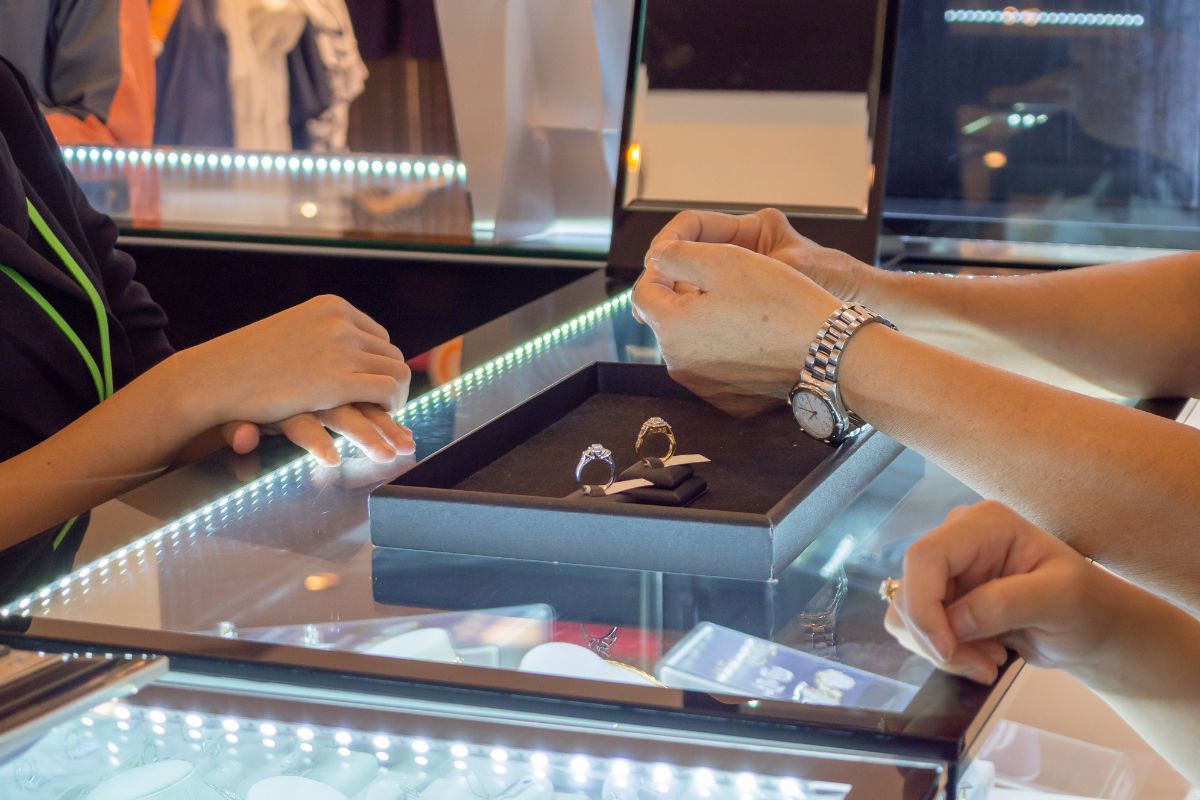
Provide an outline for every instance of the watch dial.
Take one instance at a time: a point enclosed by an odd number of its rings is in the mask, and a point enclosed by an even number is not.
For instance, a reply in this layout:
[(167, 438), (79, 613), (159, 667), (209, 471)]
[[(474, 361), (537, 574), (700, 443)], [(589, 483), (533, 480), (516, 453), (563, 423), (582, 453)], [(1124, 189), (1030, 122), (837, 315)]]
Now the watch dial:
[(809, 391), (801, 390), (794, 395), (792, 403), (793, 413), (797, 422), (803, 430), (816, 438), (826, 439), (832, 436), (835, 430), (836, 422), (833, 410), (823, 398)]

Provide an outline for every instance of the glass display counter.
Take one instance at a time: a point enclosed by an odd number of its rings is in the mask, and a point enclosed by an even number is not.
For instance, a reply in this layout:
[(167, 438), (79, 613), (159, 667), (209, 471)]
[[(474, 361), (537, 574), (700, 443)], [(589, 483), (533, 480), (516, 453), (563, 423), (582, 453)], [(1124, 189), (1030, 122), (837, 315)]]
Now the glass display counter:
[[(905, 453), (868, 485), (778, 581), (766, 583), (371, 548), (368, 531), (367, 492), (412, 464), (372, 465), (343, 444), (343, 466), (330, 470), (278, 443), (251, 458), (231, 460), (222, 454), (166, 476), (95, 510), (71, 570), (0, 607), (13, 641), (50, 649), (112, 649), (164, 654), (189, 675), (284, 682), (310, 697), (344, 689), (371, 693), (354, 706), (423, 701), (469, 706), (459, 716), (553, 717), (562, 738), (597, 729), (659, 728), (659, 738), (718, 737), (747, 759), (780, 748), (814, 752), (811, 762), (792, 760), (786, 772), (798, 780), (837, 773), (852, 787), (862, 763), (923, 764), (941, 777), (911, 789), (863, 797), (922, 796), (941, 780), (955, 786), (974, 756), (990, 714), (1021, 668), (1012, 662), (994, 687), (986, 688), (939, 673), (895, 643), (881, 626), (880, 578), (899, 573), (904, 549), (954, 506), (976, 499), (972, 492), (913, 454)], [(412, 399), (402, 416), (417, 436), (417, 462), (580, 367), (595, 360), (656, 361), (653, 335), (631, 317), (628, 291), (611, 285), (603, 302), (546, 330), (556, 294), (421, 356), (457, 375)], [(219, 689), (188, 712), (234, 713)], [(237, 726), (284, 725), (265, 711), (241, 711)], [(357, 752), (360, 731), (380, 735), (380, 725), (341, 717)], [(640, 745), (620, 754), (639, 775), (666, 757), (653, 756), (643, 771)], [(500, 742), (458, 733), (435, 737), (440, 743)], [(615, 797), (588, 768), (591, 796)], [(452, 765), (427, 781), (458, 779)], [(206, 720), (197, 728), (205, 738), (219, 730)], [(155, 699), (150, 709), (188, 706)]]
[[(891, 797), (918, 799), (934, 797), (944, 777), (941, 768), (918, 760), (839, 756), (792, 744), (765, 746), (752, 740), (665, 730), (650, 722), (619, 728), (521, 712), (484, 714), (465, 705), (415, 700), (349, 691), (315, 692), (293, 684), (163, 671), (161, 661), (134, 680), (126, 675), (107, 686), (111, 694), (86, 697), (13, 731), (0, 754), (0, 793), (32, 800), (177, 798), (181, 800), (448, 800), (462, 798), (542, 800), (619, 800), (641, 798), (779, 798), (825, 800)], [(11, 650), (0, 662), (59, 661), (58, 657)], [(129, 653), (92, 654), (83, 661), (125, 661)]]

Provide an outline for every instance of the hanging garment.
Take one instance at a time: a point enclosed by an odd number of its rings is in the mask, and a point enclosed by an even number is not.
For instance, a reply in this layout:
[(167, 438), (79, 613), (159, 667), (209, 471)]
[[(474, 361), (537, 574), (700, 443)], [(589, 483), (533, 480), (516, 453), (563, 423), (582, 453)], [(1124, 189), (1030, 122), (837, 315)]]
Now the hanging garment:
[(307, 125), (310, 121), (318, 118), (330, 108), (333, 97), (328, 73), (318, 51), (313, 25), (309, 22), (295, 48), (288, 54), (289, 90), (289, 122), (292, 134), (292, 148), (298, 150), (310, 149), (310, 140)]
[(155, 106), (155, 84), (149, 8), (146, 0), (47, 0), (43, 2), (0, 2), (0, 54), (10, 59), (28, 79), (59, 143), (146, 146), (152, 142)]
[(163, 145), (203, 147), (232, 147), (234, 143), (232, 98), (230, 94), (228, 67), (229, 55), (225, 36), (217, 17), (217, 0), (183, 0), (167, 33), (162, 51), (157, 60), (157, 88), (159, 103), (154, 134), (155, 144)]
[(364, 91), (368, 70), (361, 56), (350, 13), (344, 0), (302, 0), (302, 5), (312, 27), (317, 48), (327, 74), (332, 96), (329, 106), (316, 118), (307, 123), (308, 149), (320, 152), (343, 152), (348, 149), (347, 140), (350, 104)]
[(233, 105), (234, 144), (237, 148), (249, 150), (286, 151), (291, 149), (287, 55), (296, 45), (303, 32), (307, 18), (297, 0), (218, 0), (218, 16), (227, 38), (229, 50), (229, 83)]

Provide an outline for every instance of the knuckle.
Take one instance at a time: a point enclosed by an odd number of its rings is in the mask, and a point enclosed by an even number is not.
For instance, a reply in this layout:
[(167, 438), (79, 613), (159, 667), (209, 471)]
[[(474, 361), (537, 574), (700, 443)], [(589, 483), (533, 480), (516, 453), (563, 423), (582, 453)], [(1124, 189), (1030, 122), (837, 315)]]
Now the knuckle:
[(777, 208), (771, 207), (759, 210), (756, 214), (764, 222), (772, 226), (785, 225), (789, 225), (788, 219), (784, 213)]
[(927, 561), (933, 554), (937, 542), (927, 535), (910, 544), (904, 555), (904, 569), (906, 573), (912, 568)]

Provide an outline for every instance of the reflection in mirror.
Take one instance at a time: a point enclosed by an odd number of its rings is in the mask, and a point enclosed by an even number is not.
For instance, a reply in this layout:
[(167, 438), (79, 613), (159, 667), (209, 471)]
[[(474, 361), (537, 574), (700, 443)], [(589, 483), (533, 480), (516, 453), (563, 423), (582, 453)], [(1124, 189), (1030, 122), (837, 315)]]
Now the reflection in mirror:
[(0, 55), (16, 63), (38, 96), (70, 167), (93, 204), (131, 231), (472, 245), (484, 239), (520, 240), (556, 232), (582, 219), (599, 232), (591, 251), (607, 248), (634, 0), (173, 0), (119, 3), (112, 0), (51, 12), (55, 4), (0, 2)]
[(865, 216), (873, 177), (872, 159), (871, 88), (877, 1), (865, 0), (834, 4), (803, 1), (783, 3), (772, 0), (712, 0), (699, 5), (681, 0), (646, 0), (642, 55), (635, 79), (624, 198), (625, 206), (771, 206), (829, 210)]
[(1045, 9), (946, 1), (908, 4), (900, 25), (905, 57), (897, 62), (893, 155), (888, 176), (889, 227), (901, 234), (1017, 241), (1191, 249), (1200, 246), (1200, 132), (1195, 88), (1200, 78), (1200, 6), (1189, 0), (1131, 0), (1119, 3), (1073, 0)]

